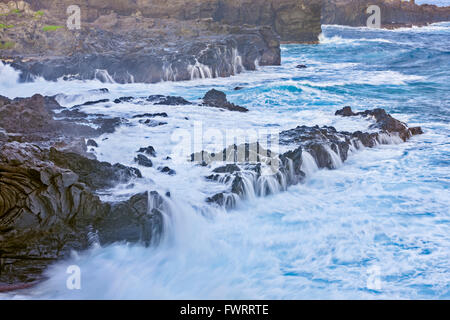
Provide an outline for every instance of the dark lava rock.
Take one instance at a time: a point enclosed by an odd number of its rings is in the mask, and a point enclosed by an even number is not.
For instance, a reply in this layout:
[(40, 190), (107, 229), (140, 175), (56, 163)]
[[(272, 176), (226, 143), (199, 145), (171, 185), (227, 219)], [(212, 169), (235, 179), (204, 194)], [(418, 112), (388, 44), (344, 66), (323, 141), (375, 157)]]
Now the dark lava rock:
[(307, 68), (307, 66), (303, 64), (299, 64), (301, 65), (297, 65), (296, 68), (299, 69), (303, 69)]
[(147, 98), (147, 101), (152, 102), (156, 105), (168, 105), (172, 106), (185, 105), (191, 105), (192, 103), (188, 101), (181, 97), (170, 96), (156, 95), (152, 95)]
[(95, 89), (89, 90), (89, 92), (94, 93), (109, 93), (109, 89), (105, 88), (98, 88), (100, 89)]
[(52, 98), (44, 97), (41, 95), (37, 94), (29, 98), (21, 98), (12, 100), (6, 99), (1, 99), (0, 110), (0, 125), (6, 132), (21, 135), (23, 141), (48, 141), (63, 136), (68, 137), (93, 136), (97, 135), (97, 131), (89, 126), (72, 123), (62, 120), (55, 120), (53, 111), (57, 102)]
[(392, 133), (397, 133), (402, 140), (404, 141), (408, 140), (411, 135), (420, 134), (424, 133), (420, 127), (411, 129), (404, 123), (394, 118), (383, 109), (380, 108), (354, 113), (350, 107), (346, 107), (336, 112), (336, 115), (347, 116), (354, 116), (371, 117), (375, 119), (376, 123), (370, 127), (380, 129), (385, 132)]
[(88, 147), (98, 147), (98, 145), (96, 141), (92, 139), (89, 139), (86, 144), (87, 144)]
[(225, 109), (232, 111), (244, 112), (248, 112), (249, 110), (243, 107), (235, 105), (229, 102), (228, 101), (225, 93), (214, 89), (213, 89), (209, 91), (208, 91), (204, 97), (203, 100), (203, 105), (213, 107)]
[(65, 118), (81, 120), (86, 119), (88, 116), (88, 114), (79, 110), (78, 108), (70, 108), (72, 109), (67, 109), (63, 110), (55, 115), (56, 118)]
[(410, 133), (411, 131), (412, 135), (420, 135), (424, 133), (421, 127), (413, 127), (411, 128), (410, 129)]
[(134, 99), (135, 98), (130, 96), (128, 97), (121, 97), (117, 99), (114, 100), (114, 103), (117, 104), (124, 102), (132, 102)]
[(156, 157), (157, 155), (156, 151), (153, 146), (149, 146), (145, 148), (141, 148), (136, 152), (141, 153), (143, 153), (147, 155), (152, 157)]
[(235, 164), (227, 164), (226, 166), (220, 167), (213, 170), (214, 173), (232, 173), (236, 172), (241, 171), (239, 167)]
[[(128, 175), (129, 171), (126, 167), (94, 162), (88, 159), (81, 161), (67, 153), (67, 159), (77, 166), (81, 163), (97, 164), (82, 169), (74, 167), (79, 173), (58, 166), (53, 162), (47, 160), (48, 152), (30, 144), (14, 142), (0, 145), (0, 283), (5, 284), (30, 283), (41, 278), (41, 274), (46, 267), (57, 259), (70, 257), (70, 251), (87, 249), (94, 241), (104, 245), (119, 241), (140, 242), (144, 244), (157, 243), (163, 230), (162, 213), (167, 209), (163, 198), (156, 192), (138, 194), (125, 201), (114, 203), (103, 202), (81, 180), (88, 182), (91, 186), (99, 185), (103, 186), (108, 185), (112, 175), (121, 180), (118, 176)], [(93, 183), (92, 172), (83, 172), (93, 168), (97, 171), (105, 171), (103, 178), (107, 180), (100, 183)], [(101, 172), (97, 172), (96, 178), (100, 179)]]
[(244, 89), (244, 87), (242, 87), (238, 86), (233, 89), (236, 91), (238, 91)]
[(133, 160), (137, 163), (142, 166), (147, 167), (152, 167), (153, 165), (152, 161), (145, 156), (140, 154)]
[(156, 121), (149, 119), (145, 120), (140, 120), (139, 122), (146, 125), (150, 127), (156, 127), (160, 126), (167, 125), (167, 122)]
[[(271, 180), (270, 185), (278, 184), (275, 189), (279, 191), (304, 181), (306, 175), (302, 169), (304, 152), (308, 152), (313, 159), (318, 168), (334, 169), (347, 160), (351, 148), (356, 149), (363, 147), (371, 148), (381, 144), (391, 143), (389, 137), (399, 137), (405, 140), (409, 139), (412, 135), (422, 133), (421, 127), (411, 128), (389, 115), (382, 109), (369, 110), (359, 113), (355, 113), (348, 107), (336, 113), (344, 116), (360, 115), (366, 117), (373, 117), (376, 121), (375, 127), (380, 129), (379, 132), (364, 132), (358, 131), (353, 133), (342, 131), (337, 131), (334, 127), (326, 126), (321, 127), (317, 126), (312, 127), (302, 126), (289, 130), (284, 131), (280, 133), (280, 143), (293, 149), (277, 156), (268, 150), (263, 151), (258, 143), (252, 144), (260, 147), (257, 152), (258, 159), (256, 166), (254, 162), (255, 156), (250, 157), (249, 151), (255, 149), (246, 144), (239, 146), (231, 146), (219, 154), (211, 154), (204, 151), (191, 155), (191, 161), (203, 161), (209, 164), (216, 160), (231, 159), (234, 163), (214, 169), (212, 174), (205, 179), (222, 183), (226, 186), (226, 190), (208, 198), (207, 202), (216, 204), (226, 208), (234, 208), (237, 199), (247, 199), (246, 189), (251, 188), (256, 196), (266, 196), (276, 191), (266, 182)], [(262, 164), (271, 165), (275, 160), (278, 164), (275, 172), (273, 171), (270, 177), (262, 175)]]
[(347, 106), (342, 109), (337, 111), (336, 111), (335, 115), (337, 116), (341, 116), (346, 117), (356, 116), (356, 114), (352, 111), (351, 107)]
[(101, 127), (97, 129), (98, 134), (110, 133), (114, 133), (117, 127), (119, 127), (122, 123), (122, 119), (118, 117), (112, 118), (108, 118), (101, 117), (97, 118), (94, 118), (91, 122)]
[(76, 153), (65, 152), (61, 152), (52, 147), (47, 158), (60, 168), (69, 169), (78, 175), (80, 182), (84, 183), (93, 190), (111, 188), (120, 183), (127, 183), (134, 178), (142, 178), (142, 174), (138, 169), (118, 164), (112, 165), (106, 162), (101, 162), (97, 160), (88, 159)]
[(134, 119), (139, 118), (149, 118), (162, 117), (167, 118), (168, 116), (168, 114), (164, 112), (162, 113), (149, 113), (141, 114), (133, 116)]
[(382, 14), (380, 23), (383, 28), (392, 28), (407, 27), (427, 25), (431, 23), (442, 21), (449, 21), (450, 17), (450, 9), (448, 6), (444, 7), (439, 7), (435, 5), (430, 5), (426, 4), (422, 5), (416, 4), (414, 0), (408, 1), (363, 0), (353, 1), (343, 0), (324, 0), (322, 3), (322, 24), (339, 25), (344, 25), (356, 27), (366, 27), (367, 23), (367, 16), (366, 9), (371, 5), (376, 5), (380, 7)]
[[(163, 217), (162, 215), (164, 199), (156, 192), (145, 192), (133, 196), (128, 201), (112, 204), (111, 211), (102, 221), (99, 225), (98, 230), (100, 237), (101, 244), (107, 244), (120, 240), (134, 243), (137, 242), (142, 243), (148, 246), (153, 243), (157, 244), (160, 235), (163, 231)], [(149, 198), (153, 198), (150, 202), (157, 205), (149, 212)]]
[(7, 105), (5, 104), (10, 104), (11, 102), (12, 101), (8, 98), (4, 96), (0, 95), (0, 106)]
[(165, 173), (169, 175), (176, 175), (176, 171), (166, 166), (167, 167), (163, 167), (159, 168), (159, 171), (163, 173)]
[(215, 195), (206, 199), (207, 204), (208, 203), (215, 204), (221, 207), (224, 207), (230, 209), (235, 207), (236, 205), (236, 201), (234, 197), (232, 195), (224, 193), (219, 193)]
[(82, 104), (76, 105), (71, 108), (78, 108), (84, 106), (88, 106), (97, 104), (102, 103), (106, 103), (110, 101), (109, 99), (103, 99), (99, 100), (93, 101), (88, 101)]

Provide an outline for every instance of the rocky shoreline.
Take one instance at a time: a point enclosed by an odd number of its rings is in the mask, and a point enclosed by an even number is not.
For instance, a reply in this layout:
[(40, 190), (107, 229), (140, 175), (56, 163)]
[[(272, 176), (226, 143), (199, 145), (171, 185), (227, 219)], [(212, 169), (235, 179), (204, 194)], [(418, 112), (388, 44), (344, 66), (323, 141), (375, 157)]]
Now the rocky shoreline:
[[(54, 98), (37, 95), (30, 98), (11, 99), (0, 97), (0, 115), (2, 131), (0, 138), (0, 281), (4, 288), (24, 287), (42, 279), (42, 273), (49, 264), (69, 256), (72, 250), (84, 250), (95, 244), (104, 245), (122, 241), (147, 245), (156, 245), (164, 231), (164, 214), (170, 214), (168, 203), (169, 193), (162, 195), (154, 190), (137, 194), (124, 201), (106, 202), (99, 199), (99, 192), (121, 184), (127, 185), (142, 177), (140, 169), (97, 161), (86, 145), (96, 145), (94, 138), (105, 132), (113, 133), (116, 127), (127, 124), (126, 119), (108, 118), (100, 114), (89, 117), (78, 110), (79, 106), (68, 109), (62, 108)], [(243, 146), (246, 153), (237, 155), (237, 161), (218, 167), (207, 161), (209, 155), (204, 151), (200, 165), (211, 167), (211, 175), (206, 178), (208, 182), (224, 184), (224, 191), (204, 200), (212, 205), (232, 209), (239, 202), (254, 196), (261, 197), (284, 191), (290, 186), (303, 182), (308, 170), (308, 163), (318, 168), (335, 169), (347, 159), (349, 151), (383, 144), (404, 142), (414, 135), (423, 133), (420, 128), (411, 128), (387, 114), (382, 108), (356, 113), (347, 107), (335, 113), (339, 116), (352, 116), (367, 117), (374, 120), (369, 132), (340, 132), (332, 127), (310, 127), (302, 126), (280, 133), (280, 142), (292, 150), (278, 155), (257, 145), (258, 163), (250, 163), (250, 145)], [(202, 106), (239, 112), (248, 111), (227, 101), (225, 93), (212, 89), (204, 97)], [(137, 150), (136, 164), (145, 167), (153, 165), (151, 159), (158, 151), (150, 146)], [(191, 105), (192, 103), (180, 97), (150, 96), (152, 103), (164, 105)], [(265, 167), (275, 161), (279, 164), (277, 171), (270, 175), (263, 174)], [(241, 146), (231, 146), (223, 155), (241, 150)], [(175, 171), (167, 167), (158, 171), (175, 176)], [(97, 130), (90, 127), (91, 123), (103, 123)], [(139, 103), (140, 98), (127, 97)], [(152, 119), (153, 115), (147, 114), (142, 117)]]
[(321, 31), (320, 22), (321, 5), (311, 0), (293, 0), (271, 1), (256, 0), (240, 3), (232, 1), (155, 1), (150, 4), (137, 4), (131, 1), (116, 1), (105, 7), (104, 1), (89, 1), (89, 5), (81, 5), (82, 18), (80, 30), (70, 30), (65, 27), (67, 18), (66, 9), (72, 3), (68, 1), (12, 1), (7, 4), (0, 3), (0, 21), (2, 28), (2, 45), (0, 49), (0, 58), (22, 72), (21, 81), (32, 81), (36, 76), (52, 81), (59, 79), (97, 79), (103, 82), (129, 83), (134, 82), (153, 83), (163, 81), (178, 81), (205, 78), (227, 77), (248, 70), (255, 70), (258, 66), (279, 65), (281, 61), (280, 40), (303, 43), (316, 42)]
[[(262, 197), (281, 192), (286, 191), (288, 187), (303, 182), (307, 174), (311, 174), (310, 170), (325, 169), (335, 169), (341, 166), (348, 158), (350, 152), (385, 144), (393, 144), (405, 142), (415, 135), (423, 134), (421, 127), (410, 128), (405, 124), (394, 118), (383, 109), (368, 110), (354, 114), (350, 107), (346, 107), (336, 112), (336, 116), (342, 116), (346, 117), (357, 116), (374, 119), (375, 123), (370, 126), (371, 132), (339, 132), (333, 127), (318, 127), (298, 126), (297, 128), (279, 133), (281, 145), (289, 146), (290, 150), (282, 154), (276, 154), (266, 150), (260, 145), (231, 146), (219, 154), (212, 155), (204, 151), (196, 159), (202, 161), (202, 165), (213, 165), (217, 158), (224, 159), (238, 159), (234, 164), (216, 168), (212, 172), (206, 179), (225, 184), (226, 190), (208, 198), (207, 202), (216, 204), (231, 209), (235, 208), (239, 201), (258, 197)], [(272, 167), (276, 161), (276, 171), (267, 173), (267, 167)], [(249, 163), (249, 159), (257, 159), (256, 163)], [(252, 151), (257, 155), (251, 155)]]
[(321, 31), (321, 24), (336, 24), (352, 26), (366, 26), (367, 17), (366, 8), (372, 4), (380, 5), (382, 12), (382, 25), (386, 28), (420, 25), (450, 20), (450, 8), (425, 5), (420, 6), (399, 0), (356, 1), (340, 0), (250, 0), (242, 1), (222, 0), (168, 1), (154, 0), (148, 3), (123, 0), (106, 4), (101, 0), (81, 2), (81, 30), (69, 30), (66, 26), (67, 15), (66, 10), (72, 1), (13, 1), (1, 0), (0, 5), (0, 60), (21, 71), (20, 81), (33, 81), (37, 76), (52, 81), (60, 79), (71, 80), (77, 79), (86, 80), (98, 79), (103, 82), (130, 83), (134, 82), (153, 83), (164, 81), (180, 81), (196, 79), (226, 77), (238, 74), (245, 70), (255, 70), (258, 66), (277, 65), (281, 63), (280, 43), (317, 43)]
[[(355, 1), (328, 0), (329, 8), (314, 0), (252, 0), (237, 2), (231, 0), (153, 1), (151, 6), (128, 1), (115, 1), (107, 5), (101, 0), (93, 0), (82, 4), (83, 26), (80, 32), (46, 26), (65, 26), (65, 9), (72, 1), (1, 1), (0, 7), (2, 36), (0, 59), (22, 72), (20, 81), (31, 81), (37, 76), (50, 80), (94, 79), (116, 83), (175, 81), (229, 76), (265, 65), (279, 65), (281, 61), (280, 42), (315, 43), (321, 31), (320, 21), (331, 24), (365, 25), (367, 16), (360, 15), (365, 2), (354, 8)], [(42, 279), (42, 273), (51, 263), (68, 257), (72, 250), (85, 250), (96, 244), (105, 245), (116, 242), (140, 243), (147, 246), (156, 245), (164, 233), (164, 215), (170, 214), (169, 204), (170, 193), (162, 194), (151, 190), (133, 195), (125, 200), (108, 202), (101, 199), (100, 193), (121, 184), (129, 186), (144, 176), (138, 168), (98, 161), (89, 149), (96, 146), (96, 138), (128, 124), (128, 119), (99, 114), (87, 114), (82, 111), (83, 106), (106, 102), (114, 104), (143, 101), (156, 105), (171, 106), (196, 105), (182, 97), (155, 95), (140, 97), (120, 97), (113, 101), (106, 100), (90, 101), (68, 108), (60, 107), (56, 97), (36, 96), (12, 99), (0, 95), (0, 292), (28, 287)], [(367, 131), (343, 132), (331, 127), (313, 127), (301, 126), (280, 133), (281, 144), (291, 150), (277, 154), (258, 145), (229, 146), (222, 154), (226, 159), (231, 153), (236, 161), (216, 167), (210, 160), (219, 156), (202, 152), (198, 165), (207, 167), (211, 174), (203, 178), (210, 183), (221, 184), (222, 190), (204, 200), (211, 205), (231, 210), (241, 201), (285, 191), (288, 187), (303, 182), (310, 170), (337, 168), (348, 159), (349, 152), (384, 144), (401, 143), (422, 132), (421, 128), (411, 128), (380, 109), (355, 112), (348, 106), (337, 112), (336, 116), (365, 118), (374, 120)], [(426, 23), (448, 19), (448, 9), (437, 9), (433, 6), (418, 7), (412, 4), (401, 4), (409, 14), (398, 13), (396, 1), (382, 3), (389, 11), (387, 26), (409, 24), (411, 20)], [(247, 113), (248, 109), (231, 103), (223, 92), (212, 89), (204, 95), (199, 107)], [(158, 151), (150, 146), (143, 146), (136, 151), (135, 164), (141, 167), (153, 167), (152, 159)], [(157, 114), (145, 113), (133, 115), (140, 123), (153, 128), (165, 125), (166, 112)], [(174, 169), (160, 166), (159, 171), (169, 175), (177, 175)], [(278, 171), (268, 175), (266, 169), (275, 163)]]

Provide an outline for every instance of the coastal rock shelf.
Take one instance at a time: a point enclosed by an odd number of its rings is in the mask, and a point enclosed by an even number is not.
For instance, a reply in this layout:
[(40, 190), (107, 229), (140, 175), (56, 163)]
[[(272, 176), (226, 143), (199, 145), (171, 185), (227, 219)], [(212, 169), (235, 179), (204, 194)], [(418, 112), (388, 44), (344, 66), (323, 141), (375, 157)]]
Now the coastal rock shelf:
[[(99, 198), (100, 194), (120, 184), (126, 186), (144, 177), (139, 169), (122, 165), (98, 161), (88, 149), (97, 145), (96, 138), (103, 134), (113, 133), (117, 127), (129, 125), (128, 119), (109, 118), (102, 114), (86, 114), (80, 110), (80, 104), (68, 109), (60, 106), (56, 97), (46, 97), (35, 95), (30, 98), (11, 99), (0, 97), (0, 198), (0, 283), (28, 283), (41, 278), (41, 273), (51, 262), (68, 256), (71, 250), (84, 250), (97, 243), (102, 245), (122, 241), (147, 245), (157, 245), (164, 233), (165, 217), (173, 214), (170, 203), (170, 191), (163, 196), (149, 187), (149, 191), (129, 195), (128, 200), (104, 201)], [(221, 156), (201, 153), (201, 165), (210, 166), (212, 173), (206, 180), (224, 185), (224, 191), (213, 195), (207, 199), (209, 203), (230, 209), (235, 207), (239, 201), (255, 197), (262, 197), (286, 190), (289, 186), (301, 183), (306, 176), (321, 168), (335, 169), (348, 159), (349, 152), (381, 144), (400, 143), (423, 131), (419, 128), (410, 128), (380, 109), (355, 113), (349, 106), (336, 112), (336, 116), (368, 118), (372, 123), (369, 132), (341, 132), (332, 127), (313, 127), (301, 126), (280, 133), (280, 143), (292, 150), (279, 155), (265, 149), (257, 143), (243, 146), (232, 146), (223, 152), (224, 157), (243, 149), (244, 153), (233, 156), (236, 161), (214, 169), (211, 159)], [(93, 107), (97, 104), (143, 103), (170, 108), (174, 105), (192, 107), (192, 103), (181, 97), (154, 95), (145, 98), (124, 97), (114, 102), (104, 99), (84, 102), (83, 106)], [(207, 92), (198, 108), (225, 109), (232, 111), (251, 112), (245, 108), (232, 104), (223, 92), (214, 89)], [(151, 159), (157, 156), (156, 149), (149, 145), (138, 150), (135, 161), (143, 170), (154, 166)], [(165, 165), (154, 167), (162, 174), (169, 176), (178, 175), (176, 171)], [(143, 118), (169, 118), (167, 113), (148, 114), (138, 115)]]
[[(224, 184), (228, 189), (210, 197), (206, 201), (230, 209), (234, 209), (240, 200), (251, 199), (257, 197), (261, 197), (286, 191), (288, 187), (304, 181), (305, 177), (320, 169), (335, 169), (340, 167), (348, 158), (350, 152), (367, 148), (371, 148), (384, 144), (395, 144), (405, 142), (415, 135), (424, 133), (420, 127), (410, 128), (405, 124), (394, 118), (383, 109), (377, 109), (354, 113), (350, 107), (346, 107), (336, 112), (336, 116), (351, 116), (372, 117), (375, 121), (369, 129), (377, 129), (379, 132), (339, 132), (333, 127), (312, 127), (302, 126), (280, 133), (280, 143), (293, 149), (280, 155), (267, 151), (259, 145), (231, 146), (220, 153), (212, 155), (206, 152), (192, 156), (192, 160), (201, 161), (203, 165), (214, 165), (213, 161), (231, 159), (238, 159), (236, 164), (216, 168), (206, 179)], [(251, 163), (249, 159), (259, 160), (257, 164)]]

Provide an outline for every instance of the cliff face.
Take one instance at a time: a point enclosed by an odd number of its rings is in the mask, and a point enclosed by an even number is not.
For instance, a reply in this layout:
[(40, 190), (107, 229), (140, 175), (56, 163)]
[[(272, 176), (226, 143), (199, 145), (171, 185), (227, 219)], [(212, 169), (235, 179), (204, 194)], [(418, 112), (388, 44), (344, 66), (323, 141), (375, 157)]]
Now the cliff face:
[[(120, 15), (131, 15), (137, 13), (143, 17), (161, 19), (193, 20), (210, 18), (217, 22), (225, 24), (234, 25), (272, 26), (279, 35), (283, 41), (289, 41), (302, 42), (317, 41), (317, 36), (321, 33), (320, 24), (321, 4), (319, 0), (188, 0), (117, 0), (113, 1), (101, 0), (83, 0), (75, 2), (81, 7), (84, 21), (93, 22), (99, 17), (114, 12)], [(74, 0), (28, 0), (34, 10), (45, 8), (61, 18), (65, 17), (65, 11), (68, 6), (74, 4)]]
[(450, 21), (450, 7), (439, 7), (432, 5), (418, 5), (413, 2), (398, 0), (324, 0), (322, 10), (322, 24), (333, 24), (353, 26), (366, 26), (367, 20), (370, 15), (365, 12), (370, 5), (378, 5), (381, 10), (381, 23), (383, 27), (395, 27), (400, 26), (423, 25), (443, 21)]
[(76, 79), (98, 79), (106, 82), (115, 81), (120, 83), (137, 82), (152, 83), (162, 81), (178, 81), (199, 78), (224, 77), (237, 74), (244, 70), (255, 70), (258, 65), (279, 65), (281, 61), (280, 40), (292, 42), (316, 42), (321, 31), (320, 21), (321, 7), (320, 2), (313, 0), (197, 0), (190, 1), (174, 0), (117, 0), (113, 1), (99, 0), (82, 0), (75, 2), (81, 7), (81, 30), (66, 29), (67, 7), (75, 3), (71, 0), (46, 0), (10, 1), (0, 0), (0, 23), (5, 27), (1, 29), (0, 58), (22, 71), (22, 81), (28, 81), (37, 75), (49, 80), (70, 76)]

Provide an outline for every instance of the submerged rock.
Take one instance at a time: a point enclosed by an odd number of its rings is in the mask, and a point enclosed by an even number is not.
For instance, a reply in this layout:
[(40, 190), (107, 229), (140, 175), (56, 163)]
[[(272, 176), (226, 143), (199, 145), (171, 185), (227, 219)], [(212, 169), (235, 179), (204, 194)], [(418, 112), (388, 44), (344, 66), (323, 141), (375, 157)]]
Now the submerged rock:
[(140, 154), (135, 157), (134, 161), (140, 165), (146, 167), (153, 167), (153, 165), (152, 161), (145, 156), (141, 154)]
[(149, 96), (146, 101), (152, 102), (156, 105), (168, 105), (172, 106), (185, 105), (191, 105), (192, 103), (188, 101), (181, 97), (170, 96), (154, 95), (153, 96)]
[(130, 96), (128, 97), (121, 97), (114, 100), (115, 105), (116, 104), (119, 104), (123, 102), (132, 102), (135, 98)]
[(175, 175), (176, 175), (176, 171), (166, 166), (167, 167), (162, 167), (158, 168), (159, 171), (163, 173), (165, 173), (172, 176)]
[(162, 113), (150, 113), (140, 114), (133, 116), (134, 119), (139, 118), (151, 118), (160, 117), (167, 118), (168, 116), (168, 114), (164, 112)]
[(98, 147), (98, 145), (96, 141), (92, 139), (89, 139), (86, 144), (87, 144), (88, 147)]
[(140, 120), (139, 122), (146, 125), (150, 127), (156, 127), (165, 125), (169, 124), (166, 122), (158, 121), (150, 120), (152, 119), (149, 119), (145, 120)]
[(106, 103), (110, 101), (109, 99), (100, 99), (102, 100), (89, 101), (85, 102), (82, 104), (76, 105), (71, 108), (75, 108), (74, 109), (84, 106), (89, 106), (102, 103)]
[(156, 157), (157, 155), (156, 151), (153, 146), (147, 146), (149, 147), (141, 148), (136, 152), (141, 153), (143, 153), (147, 155), (152, 157)]

